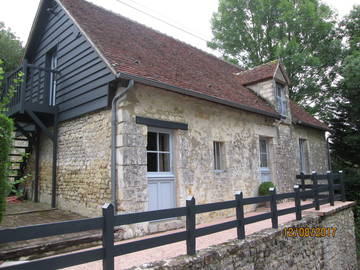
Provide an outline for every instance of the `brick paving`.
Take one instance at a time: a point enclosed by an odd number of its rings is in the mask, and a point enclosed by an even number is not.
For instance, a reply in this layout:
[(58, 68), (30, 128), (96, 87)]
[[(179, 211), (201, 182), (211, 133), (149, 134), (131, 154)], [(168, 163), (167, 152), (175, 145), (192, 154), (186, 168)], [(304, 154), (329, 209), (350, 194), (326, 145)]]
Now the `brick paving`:
[[(186, 254), (186, 245), (185, 241), (167, 245), (115, 257), (115, 269), (127, 269), (136, 266), (181, 255)], [(213, 245), (220, 244), (237, 238), (236, 229), (232, 229), (198, 238), (196, 240), (196, 246), (197, 250), (203, 249)], [(245, 226), (246, 236), (267, 228), (271, 228), (271, 219), (266, 220), (250, 224)], [(337, 208), (341, 207), (350, 203), (350, 202), (343, 203), (337, 201), (333, 207), (329, 205), (322, 205), (320, 211), (315, 211), (315, 209), (311, 209), (303, 211), (303, 216), (314, 212), (320, 215), (330, 212)], [(93, 270), (102, 269), (102, 260), (85, 264), (69, 267), (63, 269), (70, 270)], [(278, 218), (279, 225), (287, 223), (296, 219), (295, 213), (281, 216)], [(210, 223), (197, 225), (198, 228), (207, 226), (232, 220), (234, 218), (227, 218)], [(278, 205), (278, 209), (282, 209), (294, 207), (294, 202), (288, 202), (279, 204)], [(245, 214), (245, 217), (256, 215), (267, 212), (270, 209), (266, 209), (259, 209), (255, 212)], [(161, 235), (164, 235), (164, 233), (148, 236), (135, 239), (138, 240)], [(134, 239), (126, 241), (121, 241), (121, 243), (134, 241)], [(182, 230), (177, 230), (166, 233), (174, 233)], [(302, 202), (303, 205), (311, 202)]]

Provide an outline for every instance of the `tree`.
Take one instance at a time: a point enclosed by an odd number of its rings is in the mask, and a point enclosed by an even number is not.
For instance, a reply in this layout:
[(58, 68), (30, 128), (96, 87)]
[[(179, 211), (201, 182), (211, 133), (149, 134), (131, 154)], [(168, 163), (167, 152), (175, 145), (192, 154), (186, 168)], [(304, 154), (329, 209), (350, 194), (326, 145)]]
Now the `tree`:
[(17, 68), (20, 65), (24, 52), (21, 41), (16, 37), (14, 33), (11, 32), (11, 29), (5, 27), (5, 24), (2, 22), (0, 22), (0, 58), (3, 62), (4, 73), (10, 72)]
[(360, 4), (352, 10), (349, 16), (345, 17), (341, 24), (341, 30), (347, 43), (346, 50), (346, 55), (341, 65), (340, 74), (341, 78), (338, 87), (338, 92), (340, 96), (332, 105), (332, 109), (333, 113), (330, 121), (333, 130), (332, 137), (332, 148), (333, 154), (338, 164), (347, 167), (360, 168)]
[(341, 40), (336, 37), (336, 16), (330, 8), (317, 0), (220, 0), (218, 10), (212, 17), (212, 31), (215, 38), (207, 45), (221, 51), (224, 58), (238, 63), (245, 68), (251, 67), (280, 58), (284, 63), (291, 81), (290, 94), (292, 99), (306, 107), (310, 112), (324, 114), (324, 101), (329, 99), (334, 92), (332, 83), (336, 77), (336, 70), (341, 54)]
[(340, 25), (340, 31), (343, 35), (346, 46), (344, 59), (341, 64), (340, 75), (341, 78), (338, 85), (338, 92), (340, 97), (334, 102), (332, 107), (333, 113), (330, 122), (332, 128), (331, 141), (331, 147), (333, 163), (333, 168), (345, 170), (346, 176), (346, 195), (348, 200), (353, 200), (358, 202), (356, 207), (354, 208), (355, 228), (358, 255), (360, 256), (360, 161), (360, 5), (354, 7), (348, 16), (344, 18)]

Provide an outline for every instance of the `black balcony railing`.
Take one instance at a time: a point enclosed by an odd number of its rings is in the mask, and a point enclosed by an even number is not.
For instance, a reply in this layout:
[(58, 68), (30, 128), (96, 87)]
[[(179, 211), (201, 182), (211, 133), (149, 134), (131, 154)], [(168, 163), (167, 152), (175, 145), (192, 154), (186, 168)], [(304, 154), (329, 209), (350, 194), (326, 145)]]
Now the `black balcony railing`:
[[(54, 111), (54, 106), (49, 105), (49, 101), (50, 77), (54, 78), (58, 72), (58, 71), (48, 69), (28, 63), (26, 59), (19, 68), (13, 72), (6, 75), (4, 86), (1, 93), (1, 99), (8, 97), (10, 98), (8, 105), (8, 111), (9, 115), (17, 113), (24, 113), (25, 110), (29, 110), (37, 112), (50, 113)], [(53, 73), (54, 76), (49, 75)]]

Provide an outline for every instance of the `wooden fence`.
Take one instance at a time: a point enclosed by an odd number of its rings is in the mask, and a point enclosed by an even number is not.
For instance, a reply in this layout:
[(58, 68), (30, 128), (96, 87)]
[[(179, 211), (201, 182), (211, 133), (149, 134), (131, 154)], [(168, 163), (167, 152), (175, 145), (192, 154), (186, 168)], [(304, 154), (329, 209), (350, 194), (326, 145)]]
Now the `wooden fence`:
[[(112, 204), (105, 204), (102, 208), (103, 213), (102, 217), (22, 227), (0, 230), (0, 243), (6, 243), (64, 234), (99, 229), (103, 230), (102, 247), (75, 253), (40, 259), (12, 266), (1, 268), (10, 270), (18, 269), (22, 270), (29, 269), (58, 269), (99, 260), (103, 260), (103, 269), (107, 270), (114, 269), (114, 257), (181, 241), (186, 241), (187, 255), (194, 255), (196, 251), (196, 238), (237, 227), (237, 236), (239, 240), (245, 238), (245, 225), (268, 219), (271, 219), (273, 229), (278, 227), (278, 217), (295, 212), (297, 221), (302, 218), (302, 210), (311, 208), (320, 209), (320, 205), (329, 203), (333, 206), (335, 200), (345, 201), (345, 193), (342, 173), (328, 173), (324, 175), (313, 174), (309, 175), (300, 174), (295, 177), (300, 180), (302, 184), (294, 186), (294, 192), (277, 194), (275, 189), (270, 189), (270, 195), (257, 197), (244, 198), (242, 192), (235, 193), (235, 200), (197, 205), (194, 197), (187, 199), (185, 207), (181, 207), (161, 210), (118, 215), (114, 215), (114, 208)], [(114, 227), (118, 226), (171, 218), (181, 217), (186, 216), (186, 227), (183, 231), (125, 243), (114, 244)], [(236, 218), (230, 221), (201, 228), (196, 228), (196, 214), (221, 210), (236, 208)], [(244, 218), (244, 206), (270, 201), (270, 212)], [(294, 207), (277, 210), (277, 200), (294, 199)], [(312, 203), (301, 205), (301, 199), (312, 198)], [(327, 180), (327, 184), (318, 184), (318, 180)], [(311, 180), (313, 184), (305, 184), (306, 179)], [(324, 191), (328, 194), (320, 196)]]

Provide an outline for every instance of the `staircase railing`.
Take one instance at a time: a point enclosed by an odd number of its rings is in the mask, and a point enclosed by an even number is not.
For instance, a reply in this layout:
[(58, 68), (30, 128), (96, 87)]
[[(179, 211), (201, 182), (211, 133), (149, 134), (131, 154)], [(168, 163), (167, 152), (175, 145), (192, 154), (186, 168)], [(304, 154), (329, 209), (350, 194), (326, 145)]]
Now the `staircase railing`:
[(13, 72), (6, 75), (5, 79), (5, 83), (0, 96), (0, 99), (9, 98), (8, 108), (10, 112), (19, 112), (24, 114), (25, 104), (34, 105), (49, 106), (49, 98), (50, 76), (51, 73), (55, 74), (59, 73), (58, 71), (45, 68), (31, 64), (24, 60), (23, 64)]

